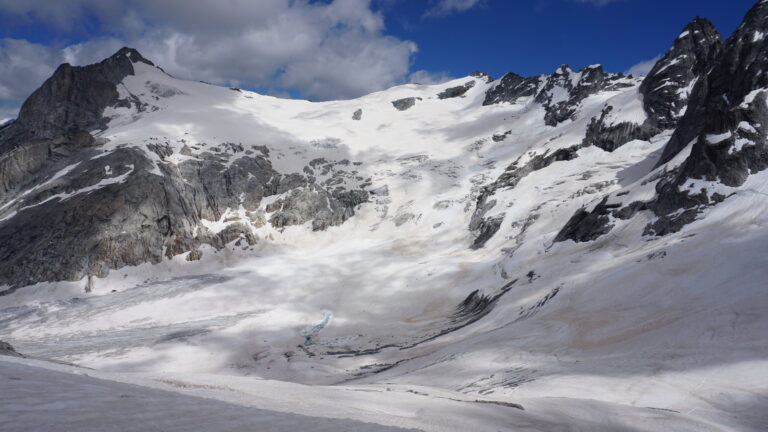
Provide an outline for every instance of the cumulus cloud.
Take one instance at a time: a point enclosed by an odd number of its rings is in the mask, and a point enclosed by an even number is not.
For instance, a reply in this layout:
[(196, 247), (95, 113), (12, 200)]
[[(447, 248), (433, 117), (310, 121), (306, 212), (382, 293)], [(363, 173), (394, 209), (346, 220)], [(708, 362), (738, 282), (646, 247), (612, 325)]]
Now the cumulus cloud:
[[(44, 22), (63, 32), (76, 32), (75, 26), (87, 17), (96, 17), (101, 27), (108, 28), (113, 37), (93, 37), (81, 43), (60, 48), (46, 47), (23, 41), (7, 40), (9, 44), (24, 45), (25, 50), (0, 50), (0, 100), (19, 101), (33, 90), (62, 61), (77, 65), (93, 63), (107, 57), (124, 45), (131, 46), (175, 76), (227, 85), (241, 85), (273, 89), (280, 88), (300, 92), (303, 96), (314, 99), (351, 98), (407, 81), (412, 58), (417, 51), (417, 44), (386, 35), (383, 16), (372, 10), (370, 0), (334, 0), (330, 2), (314, 2), (307, 0), (165, 0), (161, 2), (149, 0), (72, 0), (57, 2), (42, 0), (0, 0), (0, 11), (16, 17), (22, 22)], [(22, 77), (23, 68), (34, 69), (34, 73)], [(25, 64), (24, 57), (39, 65)], [(30, 56), (32, 49), (38, 49), (40, 53)]]
[(63, 58), (61, 54), (42, 45), (32, 43), (22, 40), (10, 39), (0, 39), (0, 101), (18, 101), (26, 96), (29, 88), (39, 85), (51, 74), (55, 67)]
[(15, 117), (21, 103), (30, 93), (50, 76), (58, 65), (65, 60), (62, 52), (43, 45), (33, 43), (23, 40), (5, 38), (0, 40), (0, 124), (9, 118)]
[(427, 85), (440, 84), (449, 81), (453, 79), (447, 72), (432, 72), (425, 70), (419, 70), (414, 72), (409, 75), (409, 82), (411, 83)]
[(425, 16), (434, 17), (439, 17), (448, 15), (454, 13), (466, 11), (480, 4), (482, 0), (432, 0), (432, 6), (425, 12)]
[(661, 57), (660, 55), (648, 60), (642, 61), (630, 67), (625, 73), (630, 74), (634, 76), (646, 76), (651, 70), (657, 62)]

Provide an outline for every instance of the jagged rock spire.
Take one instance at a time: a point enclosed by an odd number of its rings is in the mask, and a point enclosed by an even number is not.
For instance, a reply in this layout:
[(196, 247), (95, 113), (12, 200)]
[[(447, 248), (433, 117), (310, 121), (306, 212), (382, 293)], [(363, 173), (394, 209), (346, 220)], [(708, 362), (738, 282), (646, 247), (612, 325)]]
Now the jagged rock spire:
[(698, 17), (687, 25), (676, 39), (673, 45), (655, 65), (643, 82), (640, 90), (644, 97), (644, 106), (648, 115), (654, 122), (656, 127), (662, 130), (674, 128), (685, 110), (692, 87), (702, 74), (704, 74), (718, 56), (722, 48), (722, 37), (709, 20)]
[[(711, 63), (707, 72), (702, 75), (691, 96), (686, 114), (681, 120), (678, 128), (665, 149), (659, 164), (666, 163), (694, 140), (703, 140), (705, 135), (716, 135), (733, 131), (743, 120), (759, 128), (768, 120), (764, 105), (757, 103), (765, 98), (765, 92), (759, 91), (768, 87), (768, 77), (764, 72), (768, 67), (768, 37), (768, 3), (760, 0), (748, 13), (742, 23), (726, 42), (717, 59)], [(701, 143), (699, 151), (704, 152), (705, 146), (707, 155), (702, 154), (696, 163), (696, 148), (686, 164), (688, 175), (724, 178), (727, 184), (740, 184), (747, 174), (738, 175), (739, 179), (713, 171), (717, 165), (734, 155), (717, 157), (712, 149)], [(724, 147), (729, 143), (723, 141), (719, 144)]]
[[(659, 236), (678, 231), (685, 225), (694, 221), (703, 210), (728, 198), (722, 194), (692, 187), (692, 179), (716, 181), (731, 187), (741, 186), (750, 175), (768, 168), (768, 104), (768, 77), (765, 72), (768, 68), (768, 1), (760, 0), (748, 13), (743, 22), (719, 49), (710, 22), (698, 18), (686, 28), (668, 55), (657, 64), (649, 79), (655, 80), (670, 69), (698, 55), (700, 63), (689, 63), (689, 70), (680, 70), (676, 73), (694, 75), (699, 72), (685, 112), (665, 149), (657, 166), (667, 163), (688, 146), (692, 145), (690, 153), (681, 164), (664, 173), (656, 185), (656, 195), (650, 200), (608, 206), (605, 201), (589, 212), (582, 210), (576, 213), (557, 236), (557, 240), (589, 241), (611, 230), (609, 214), (616, 219), (628, 219), (641, 210), (651, 210), (657, 218), (646, 226), (644, 234)], [(701, 50), (706, 43), (710, 44), (710, 51)], [(694, 48), (692, 42), (700, 45)]]

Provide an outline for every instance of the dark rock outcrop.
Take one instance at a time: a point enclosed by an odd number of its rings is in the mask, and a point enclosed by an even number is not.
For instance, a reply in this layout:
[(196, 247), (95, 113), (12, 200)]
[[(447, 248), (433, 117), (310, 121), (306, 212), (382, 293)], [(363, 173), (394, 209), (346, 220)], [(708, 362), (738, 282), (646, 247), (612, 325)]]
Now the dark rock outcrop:
[(640, 124), (629, 122), (611, 123), (609, 114), (614, 107), (607, 104), (600, 117), (593, 118), (588, 127), (583, 145), (594, 145), (607, 151), (612, 151), (633, 140), (647, 140), (664, 130), (674, 129), (689, 103), (689, 97), (693, 87), (717, 57), (721, 49), (722, 41), (720, 35), (708, 20), (697, 18), (685, 27), (672, 46), (657, 62), (641, 84), (639, 91), (643, 99), (643, 108), (647, 116), (646, 120)]
[(647, 140), (659, 133), (660, 131), (647, 121), (642, 124), (638, 124), (630, 122), (611, 123), (607, 120), (610, 114), (613, 110), (613, 106), (608, 105), (603, 108), (600, 118), (596, 117), (591, 120), (587, 127), (586, 134), (582, 143), (585, 147), (593, 145), (606, 151), (612, 152), (623, 145), (633, 140)]
[(694, 84), (706, 73), (722, 50), (722, 38), (711, 22), (701, 18), (697, 18), (685, 27), (672, 46), (657, 62), (641, 84), (640, 91), (643, 96), (644, 109), (655, 127), (662, 130), (675, 128), (687, 105)]
[(573, 117), (582, 101), (591, 95), (606, 90), (614, 90), (629, 87), (633, 85), (624, 81), (626, 77), (622, 74), (607, 74), (600, 65), (590, 66), (582, 69), (577, 72), (572, 71), (567, 65), (563, 65), (551, 75), (547, 79), (542, 89), (537, 95), (535, 100), (546, 108), (545, 123), (550, 126), (554, 126)]
[(407, 97), (409, 98), (404, 98), (392, 101), (392, 105), (399, 111), (404, 111), (409, 109), (414, 106), (417, 100), (421, 100), (421, 98), (415, 97)]
[(452, 87), (448, 88), (442, 92), (437, 95), (439, 99), (445, 99), (452, 98), (461, 97), (475, 85), (475, 81), (469, 81), (464, 84), (460, 86)]
[(52, 139), (67, 133), (79, 131), (91, 131), (105, 128), (107, 120), (102, 117), (104, 109), (117, 103), (118, 99), (117, 85), (126, 77), (134, 74), (133, 64), (139, 62), (153, 65), (134, 49), (122, 48), (114, 55), (97, 64), (80, 67), (74, 67), (68, 64), (62, 64), (49, 79), (26, 100), (20, 110), (17, 120), (10, 126), (0, 131), (0, 152), (6, 152), (8, 146), (16, 145), (20, 140), (39, 139)]
[(361, 108), (358, 108), (353, 114), (352, 119), (355, 120), (361, 120), (363, 112)]
[(537, 77), (525, 78), (513, 73), (506, 73), (492, 88), (487, 91), (483, 105), (490, 105), (504, 102), (513, 103), (518, 99), (522, 97), (530, 97), (535, 95), (538, 91), (540, 83), (541, 77)]
[[(664, 151), (658, 165), (667, 163), (690, 144), (691, 152), (680, 165), (658, 174), (654, 198), (646, 202), (634, 202), (615, 206), (610, 212), (613, 217), (627, 218), (642, 210), (650, 210), (657, 218), (645, 227), (645, 235), (660, 236), (675, 232), (693, 221), (705, 209), (724, 201), (727, 197), (718, 193), (710, 193), (705, 189), (696, 189), (694, 180), (717, 182), (733, 187), (741, 186), (749, 175), (768, 168), (768, 146), (766, 138), (768, 131), (768, 108), (766, 101), (768, 78), (764, 72), (768, 67), (768, 3), (758, 2), (748, 13), (744, 21), (720, 50), (714, 31), (706, 20), (696, 19), (678, 40), (682, 45), (690, 45), (692, 41), (684, 41), (688, 36), (711, 45), (710, 50), (700, 51), (708, 63), (698, 66), (701, 72), (694, 87), (685, 112)], [(581, 209), (558, 235), (557, 240), (571, 239), (577, 241), (591, 240), (606, 232), (608, 209), (599, 206), (587, 217)]]
[(607, 203), (607, 197), (590, 212), (588, 212), (584, 209), (579, 209), (571, 218), (556, 236), (554, 242), (560, 242), (569, 239), (578, 242), (585, 242), (594, 240), (603, 235), (609, 232), (612, 227), (609, 222), (609, 210), (619, 206), (609, 206)]
[(534, 101), (545, 107), (545, 123), (550, 126), (554, 126), (573, 117), (582, 101), (591, 95), (606, 90), (614, 90), (631, 86), (623, 74), (611, 74), (604, 72), (602, 66), (597, 65), (584, 68), (575, 73), (566, 65), (562, 65), (553, 74), (526, 78), (513, 73), (509, 73), (503, 76), (496, 85), (487, 91), (484, 105), (488, 105), (506, 102), (513, 103), (523, 97), (535, 97)]

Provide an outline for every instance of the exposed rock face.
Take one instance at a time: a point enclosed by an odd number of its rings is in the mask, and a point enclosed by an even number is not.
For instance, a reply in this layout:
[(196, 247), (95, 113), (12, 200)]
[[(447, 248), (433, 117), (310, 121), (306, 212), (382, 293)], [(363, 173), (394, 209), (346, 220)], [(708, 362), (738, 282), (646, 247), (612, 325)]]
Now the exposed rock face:
[(589, 96), (604, 90), (625, 88), (631, 85), (623, 74), (613, 74), (605, 73), (600, 65), (590, 66), (577, 72), (572, 71), (567, 65), (563, 65), (550, 75), (525, 78), (510, 72), (503, 76), (496, 85), (487, 91), (484, 105), (488, 105), (505, 102), (513, 103), (520, 98), (535, 96), (535, 101), (543, 105), (546, 111), (545, 120), (547, 125), (554, 126), (573, 117), (581, 102)]
[(644, 97), (644, 107), (654, 126), (660, 129), (674, 129), (685, 111), (693, 87), (699, 79), (712, 65), (722, 49), (722, 38), (709, 20), (697, 18), (685, 27), (672, 46), (655, 65), (642, 83), (640, 90)]
[(612, 227), (609, 223), (609, 210), (618, 206), (608, 206), (607, 197), (601, 202), (590, 213), (583, 209), (579, 209), (566, 224), (554, 239), (555, 242), (560, 242), (569, 239), (579, 242), (585, 242), (594, 240), (609, 232)]
[(352, 119), (355, 120), (361, 120), (363, 112), (362, 109), (357, 109), (353, 114)]
[[(734, 160), (743, 158), (738, 154), (726, 154), (739, 138), (752, 141), (754, 145), (743, 147), (748, 153), (760, 147), (763, 126), (764, 106), (760, 102), (766, 98), (762, 89), (768, 87), (763, 71), (767, 61), (765, 57), (766, 41), (761, 35), (767, 30), (763, 20), (768, 6), (760, 1), (747, 15), (743, 23), (728, 40), (717, 61), (710, 65), (711, 71), (703, 76), (691, 95), (690, 106), (665, 150), (658, 165), (670, 160), (695, 139), (694, 152), (686, 163), (688, 173), (692, 176), (705, 176), (712, 179), (714, 175), (725, 175), (723, 182), (730, 185), (740, 184), (746, 176), (746, 170), (742, 169), (737, 173), (729, 169), (717, 170), (717, 165), (722, 165), (726, 159)], [(710, 147), (705, 135), (719, 135), (728, 133), (732, 135)], [(739, 127), (742, 121), (750, 126)], [(704, 155), (708, 149), (712, 154)]]
[(464, 84), (460, 86), (452, 87), (445, 90), (437, 95), (439, 99), (446, 99), (450, 98), (461, 97), (475, 85), (475, 81), (469, 81)]
[(536, 101), (542, 104), (546, 110), (545, 121), (547, 125), (554, 126), (564, 121), (572, 118), (581, 102), (589, 96), (600, 91), (631, 87), (630, 83), (625, 82), (623, 74), (606, 74), (600, 65), (587, 67), (577, 72), (572, 71), (567, 65), (563, 65), (548, 78), (543, 88), (536, 97)]
[(392, 101), (392, 105), (399, 111), (404, 111), (409, 109), (415, 105), (417, 99), (421, 101), (421, 98), (413, 97), (407, 97), (409, 98), (404, 98)]
[(660, 131), (647, 121), (642, 124), (638, 124), (630, 122), (624, 122), (612, 123), (609, 118), (614, 106), (610, 105), (606, 105), (603, 110), (601, 116), (593, 118), (588, 125), (585, 137), (582, 143), (585, 146), (593, 145), (606, 151), (612, 152), (623, 145), (633, 140), (647, 140), (659, 133)]
[(349, 191), (341, 190), (334, 192), (330, 192), (316, 184), (312, 184), (307, 187), (291, 189), (287, 196), (266, 207), (268, 212), (274, 212), (269, 221), (274, 226), (279, 228), (294, 225), (299, 225), (311, 221), (313, 230), (322, 230), (334, 225), (339, 225), (355, 214), (353, 210), (357, 205), (367, 202), (368, 196), (367, 192), (361, 190)]
[(525, 78), (513, 73), (506, 73), (499, 81), (496, 85), (487, 91), (483, 105), (490, 105), (505, 102), (513, 103), (518, 99), (522, 97), (527, 97), (534, 96), (538, 91), (542, 77), (538, 77)]
[(99, 63), (83, 67), (75, 67), (63, 63), (48, 80), (25, 101), (20, 110), (18, 118), (10, 127), (0, 131), (1, 151), (22, 139), (48, 139), (55, 138), (63, 134), (80, 130), (89, 131), (106, 128), (106, 119), (102, 118), (103, 109), (118, 102), (118, 93), (116, 87), (126, 76), (134, 74), (133, 62), (142, 62), (153, 65), (135, 50), (128, 48), (122, 48), (113, 56)]
[(588, 127), (584, 145), (594, 145), (607, 151), (612, 151), (633, 140), (647, 140), (662, 131), (675, 128), (680, 118), (685, 112), (692, 89), (720, 52), (722, 43), (721, 37), (710, 22), (704, 19), (698, 18), (685, 27), (670, 49), (656, 64), (640, 86), (640, 92), (647, 117), (642, 123), (622, 122), (612, 122), (610, 116), (613, 106), (607, 104), (600, 118), (594, 118)]
[(690, 154), (676, 172), (659, 182), (657, 186), (658, 197), (654, 204), (661, 219), (668, 218), (670, 223), (651, 228), (652, 232), (658, 234), (669, 229), (666, 225), (676, 225), (675, 213), (682, 209), (691, 212), (722, 201), (726, 198), (719, 194), (708, 194), (704, 191), (692, 190), (688, 186), (692, 178), (719, 182), (727, 186), (735, 187), (743, 184), (749, 175), (768, 168), (768, 146), (765, 141), (768, 130), (768, 107), (765, 102), (768, 91), (768, 79), (764, 72), (768, 67), (768, 59), (765, 54), (768, 50), (768, 3), (758, 2), (747, 15), (743, 23), (727, 41), (721, 55), (695, 87), (688, 110), (664, 151), (661, 162), (672, 158), (687, 145), (693, 142)]
[[(7, 146), (8, 150), (0, 153), (0, 202), (4, 201), (9, 195), (27, 185), (31, 186), (44, 181), (45, 173), (37, 174), (40, 169), (45, 166), (64, 168), (63, 160), (77, 154), (86, 148), (96, 145), (97, 141), (89, 134), (83, 131), (77, 131), (64, 134), (54, 139), (35, 139), (23, 141), (23, 145), (12, 147), (9, 143)], [(8, 143), (0, 140), (0, 145)]]
[[(157, 263), (164, 259), (188, 252), (192, 260), (201, 258), (200, 246), (204, 244), (220, 249), (232, 241), (244, 248), (259, 241), (254, 231), (269, 221), (275, 227), (310, 223), (315, 231), (341, 224), (354, 214), (354, 208), (368, 200), (362, 178), (340, 168), (349, 165), (349, 161), (321, 163), (322, 173), (316, 173), (309, 167), (302, 173), (285, 174), (275, 171), (268, 157), (270, 151), (264, 146), (252, 146), (246, 150), (242, 144), (226, 143), (195, 155), (181, 150), (187, 158), (176, 164), (165, 162), (174, 150), (163, 142), (121, 147), (105, 153), (100, 147), (102, 143), (87, 132), (106, 126), (101, 115), (106, 107), (121, 104), (114, 84), (133, 72), (133, 64), (140, 61), (150, 64), (134, 50), (122, 49), (111, 58), (94, 65), (76, 68), (64, 65), (25, 103), (17, 122), (3, 131), (0, 147), (0, 284), (15, 288), (43, 281), (78, 280), (87, 276), (105, 276), (112, 269), (149, 262)], [(268, 210), (261, 205), (263, 197), (281, 195)], [(217, 232), (206, 228), (206, 221), (225, 223)], [(239, 156), (226, 158), (220, 148), (228, 149)], [(160, 93), (174, 90), (157, 87)], [(161, 160), (153, 161), (152, 152)], [(144, 102), (134, 100), (136, 107)]]
[[(658, 236), (677, 231), (694, 220), (701, 211), (726, 199), (724, 195), (696, 187), (696, 181), (716, 182), (733, 187), (742, 185), (750, 174), (768, 168), (768, 148), (766, 141), (768, 114), (766, 103), (768, 80), (763, 71), (768, 70), (768, 39), (768, 3), (758, 2), (747, 15), (743, 23), (720, 50), (714, 30), (708, 22), (697, 18), (677, 41), (683, 46), (690, 46), (692, 42), (686, 38), (710, 44), (709, 50), (698, 48), (703, 59), (716, 55), (707, 64), (689, 67), (701, 70), (686, 110), (662, 155), (659, 165), (668, 162), (687, 146), (691, 145), (691, 152), (682, 164), (670, 171), (661, 174), (656, 185), (656, 196), (647, 202), (617, 203), (605, 206), (606, 201), (587, 214), (582, 210), (576, 214), (558, 236), (556, 240), (588, 241), (608, 232), (612, 225), (611, 219), (626, 219), (643, 210), (650, 210), (658, 218), (645, 227), (645, 234)], [(662, 116), (661, 121), (674, 119)], [(661, 61), (670, 61), (666, 56)], [(674, 112), (657, 110), (662, 113)]]

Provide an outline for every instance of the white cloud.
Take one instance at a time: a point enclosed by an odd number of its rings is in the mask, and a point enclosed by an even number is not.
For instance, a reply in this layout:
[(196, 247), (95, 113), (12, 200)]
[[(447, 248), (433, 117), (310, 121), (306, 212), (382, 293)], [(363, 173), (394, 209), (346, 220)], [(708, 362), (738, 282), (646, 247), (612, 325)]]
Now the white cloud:
[(660, 55), (648, 60), (642, 61), (630, 67), (625, 73), (640, 77), (641, 76), (645, 76), (649, 73), (656, 63), (661, 57)]
[(425, 12), (425, 16), (432, 17), (440, 17), (454, 13), (466, 11), (480, 4), (482, 0), (432, 0), (433, 5)]
[(51, 75), (57, 65), (63, 61), (63, 56), (55, 50), (45, 46), (21, 40), (4, 38), (0, 40), (0, 103), (6, 106), (11, 103), (18, 103), (28, 96), (30, 90), (35, 88)]
[(0, 40), (0, 125), (10, 119), (15, 118), (18, 113), (21, 104), (33, 90), (42, 84), (64, 60), (63, 54), (54, 49), (22, 40), (5, 38)]
[(409, 75), (409, 82), (413, 83), (426, 85), (439, 84), (449, 81), (453, 79), (447, 72), (438, 72), (434, 73), (429, 71), (423, 70), (419, 70), (414, 72)]
[(133, 47), (174, 76), (216, 83), (300, 91), (304, 96), (315, 99), (329, 99), (354, 97), (407, 81), (413, 54), (417, 51), (416, 44), (386, 35), (383, 17), (371, 9), (370, 0), (334, 0), (329, 3), (314, 3), (307, 0), (165, 0), (160, 2), (148, 0), (119, 0), (108, 2), (93, 0), (72, 0), (56, 2), (41, 0), (0, 0), (0, 11), (30, 22), (45, 22), (64, 32), (72, 30), (88, 15), (97, 17), (101, 26), (110, 29), (115, 37), (90, 39), (82, 43), (58, 49), (17, 41), (12, 43), (26, 43), (45, 53), (43, 58), (18, 51), (0, 50), (0, 59), (18, 64), (26, 57), (38, 65), (32, 75), (20, 74), (21, 66), (0, 65), (0, 100), (19, 102), (44, 80), (58, 63), (64, 61), (77, 65), (93, 63), (107, 57), (124, 45)]

